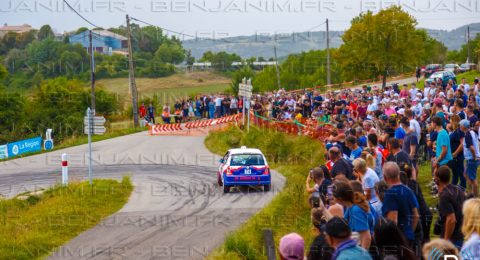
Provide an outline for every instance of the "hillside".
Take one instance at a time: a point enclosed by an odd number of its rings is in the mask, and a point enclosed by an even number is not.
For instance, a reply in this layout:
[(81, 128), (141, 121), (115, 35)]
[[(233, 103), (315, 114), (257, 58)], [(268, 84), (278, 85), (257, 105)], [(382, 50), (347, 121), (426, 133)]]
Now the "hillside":
[[(229, 89), (230, 79), (224, 76), (210, 72), (195, 72), (191, 73), (178, 73), (168, 77), (160, 78), (137, 78), (136, 81), (140, 100), (143, 97), (152, 97), (155, 93), (159, 98), (161, 103), (169, 102), (171, 103), (178, 98), (182, 98), (196, 94), (222, 92)], [(102, 86), (112, 92), (117, 94), (121, 101), (127, 104), (130, 102), (130, 98), (128, 78), (118, 78), (114, 79), (103, 79), (97, 81), (97, 85)]]
[[(199, 39), (185, 41), (182, 43), (185, 49), (191, 50), (193, 56), (198, 59), (207, 51), (211, 51), (215, 52), (224, 51), (237, 54), (244, 58), (255, 57), (260, 57), (269, 58), (274, 56), (273, 46), (275, 41), (277, 42), (277, 56), (282, 57), (290, 54), (317, 49), (324, 49), (326, 45), (325, 31), (318, 31), (316, 32), (307, 32), (273, 35), (258, 35), (231, 37), (213, 40)], [(445, 44), (449, 50), (458, 50), (466, 41), (465, 37), (467, 25), (466, 25), (451, 31), (441, 30), (426, 29), (430, 36)], [(341, 36), (344, 31), (330, 31), (331, 47), (336, 48), (342, 44)], [(471, 38), (474, 38), (476, 33), (480, 33), (480, 23), (470, 24), (471, 30)]]

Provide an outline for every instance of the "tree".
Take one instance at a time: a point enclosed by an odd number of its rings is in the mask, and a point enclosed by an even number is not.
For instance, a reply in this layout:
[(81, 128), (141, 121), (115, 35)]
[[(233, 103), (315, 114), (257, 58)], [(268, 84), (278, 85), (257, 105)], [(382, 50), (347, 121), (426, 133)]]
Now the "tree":
[(83, 32), (90, 30), (89, 29), (85, 27), (82, 27), (78, 28), (76, 32), (75, 33), (75, 34), (79, 34)]
[(379, 75), (383, 75), (383, 86), (385, 86), (387, 76), (393, 73), (409, 69), (413, 69), (419, 62), (424, 52), (424, 45), (420, 36), (417, 32), (415, 28), (417, 24), (416, 20), (398, 6), (393, 6), (374, 14), (370, 11), (360, 15), (352, 20), (350, 28), (346, 31), (342, 37), (344, 44), (340, 47), (339, 52), (340, 60), (344, 69), (348, 75), (356, 77), (357, 75), (377, 77)]
[(429, 36), (426, 30), (420, 29), (416, 32), (421, 38), (424, 45), (424, 52), (421, 58), (421, 64), (431, 64), (429, 63), (438, 64), (444, 64), (447, 59), (447, 48), (444, 44)]
[(7, 79), (8, 73), (8, 72), (6, 68), (2, 65), (0, 63), (0, 81), (3, 81), (6, 77)]
[(191, 50), (187, 50), (185, 56), (185, 62), (186, 62), (188, 66), (192, 66), (195, 62), (195, 56), (194, 58), (191, 54)]
[(240, 56), (234, 53), (231, 54), (223, 51), (222, 52), (214, 53), (210, 51), (208, 51), (203, 54), (201, 61), (206, 62), (211, 62), (214, 69), (218, 71), (224, 71), (229, 70), (233, 62), (242, 60)]
[(170, 42), (166, 42), (160, 45), (160, 46), (155, 53), (155, 58), (159, 61), (167, 63), (177, 64), (182, 62), (185, 58), (185, 56), (184, 49), (179, 45), (175, 43)]
[(43, 25), (40, 29), (37, 35), (38, 40), (42, 41), (42, 40), (50, 38), (53, 38), (54, 36), (53, 30), (51, 29), (50, 25)]

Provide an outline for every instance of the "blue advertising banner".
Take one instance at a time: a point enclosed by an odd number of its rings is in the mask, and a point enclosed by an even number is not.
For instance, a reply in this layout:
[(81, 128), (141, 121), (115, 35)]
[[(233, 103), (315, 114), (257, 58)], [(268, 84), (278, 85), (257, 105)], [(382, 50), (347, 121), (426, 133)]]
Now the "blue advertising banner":
[(33, 138), (19, 141), (7, 144), (8, 150), (8, 156), (11, 157), (27, 153), (33, 152), (40, 151), (42, 147), (42, 138), (40, 137), (35, 137), (37, 138)]
[(0, 145), (0, 159), (3, 159), (8, 158), (7, 145)]

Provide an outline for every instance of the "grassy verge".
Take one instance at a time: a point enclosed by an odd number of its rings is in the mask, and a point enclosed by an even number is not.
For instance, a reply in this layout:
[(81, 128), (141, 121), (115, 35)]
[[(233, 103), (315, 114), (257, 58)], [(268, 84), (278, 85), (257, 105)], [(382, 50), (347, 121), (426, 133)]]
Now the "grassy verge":
[[(240, 228), (228, 236), (224, 244), (209, 255), (209, 259), (260, 259), (265, 258), (262, 229), (269, 228), (273, 230), (275, 241), (277, 245), (281, 236), (291, 232), (297, 232), (305, 238), (308, 245), (313, 238), (309, 215), (310, 211), (307, 204), (307, 196), (305, 192), (305, 180), (310, 168), (320, 165), (323, 161), (324, 148), (321, 143), (304, 136), (291, 136), (271, 130), (252, 127), (249, 134), (242, 132), (238, 127), (230, 127), (225, 130), (211, 132), (205, 141), (206, 145), (212, 152), (223, 155), (227, 149), (244, 145), (261, 149), (265, 154), (270, 165), (286, 177), (286, 183), (284, 189), (278, 193), (271, 203), (251, 218)], [(279, 191), (273, 187), (273, 192)]]
[(94, 226), (104, 218), (119, 210), (126, 203), (133, 188), (129, 177), (124, 177), (121, 182), (113, 180), (94, 180), (92, 187), (87, 182), (73, 183), (68, 186), (56, 186), (39, 195), (30, 195), (26, 200), (12, 199), (0, 201), (0, 259), (35, 259), (45, 257), (55, 249), (84, 231)]

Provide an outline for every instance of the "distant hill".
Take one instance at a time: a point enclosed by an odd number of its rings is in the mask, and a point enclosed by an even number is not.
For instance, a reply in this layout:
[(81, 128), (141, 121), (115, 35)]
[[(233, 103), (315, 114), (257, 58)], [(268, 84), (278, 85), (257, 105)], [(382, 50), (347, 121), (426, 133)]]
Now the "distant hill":
[[(230, 37), (212, 40), (201, 39), (195, 40), (188, 40), (183, 42), (184, 48), (191, 50), (193, 56), (198, 59), (207, 51), (211, 51), (215, 52), (224, 51), (237, 54), (244, 58), (255, 57), (263, 57), (267, 59), (275, 56), (273, 48), (275, 40), (275, 35), (253, 35), (247, 36)], [(277, 49), (277, 57), (284, 57), (290, 54), (317, 49), (324, 49), (326, 45), (325, 31), (318, 31), (316, 32), (307, 32), (287, 34), (276, 35)], [(429, 34), (434, 38), (442, 42), (451, 50), (459, 49), (466, 41), (466, 32), (467, 24), (451, 31), (441, 30), (426, 29)], [(342, 31), (330, 31), (330, 46), (333, 48), (339, 47), (342, 43), (341, 35), (345, 32)], [(471, 29), (471, 38), (474, 38), (476, 33), (480, 33), (480, 22), (474, 24), (470, 24), (471, 28), (476, 28), (477, 30)]]

